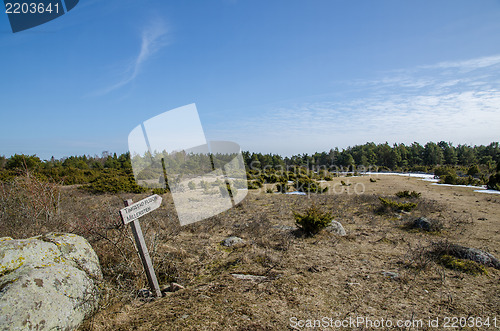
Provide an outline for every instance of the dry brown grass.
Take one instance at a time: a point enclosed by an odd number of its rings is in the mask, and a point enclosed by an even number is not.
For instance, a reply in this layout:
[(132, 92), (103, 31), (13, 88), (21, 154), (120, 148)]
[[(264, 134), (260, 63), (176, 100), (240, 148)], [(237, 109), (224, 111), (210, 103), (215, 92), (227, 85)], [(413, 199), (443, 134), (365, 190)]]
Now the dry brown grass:
[[(161, 208), (141, 219), (141, 223), (161, 285), (174, 281), (186, 288), (150, 302), (141, 301), (136, 295), (137, 289), (148, 286), (128, 228), (120, 225), (118, 211), (127, 197), (137, 201), (147, 195), (92, 195), (70, 188), (62, 189), (60, 214), (66, 230), (81, 234), (89, 240), (99, 255), (105, 278), (102, 287), (101, 310), (82, 325), (81, 330), (226, 330), (277, 330), (290, 329), (290, 319), (319, 319), (326, 317), (341, 319), (360, 316), (389, 319), (423, 319), (450, 316), (500, 317), (500, 271), (489, 267), (488, 274), (475, 276), (445, 268), (427, 253), (436, 242), (449, 241), (489, 251), (498, 257), (500, 204), (492, 197), (460, 191), (456, 197), (454, 188), (433, 187), (416, 179), (382, 177), (372, 184), (367, 177), (349, 178), (349, 182), (364, 182), (369, 189), (362, 195), (346, 194), (299, 196), (275, 194), (251, 194), (236, 207), (212, 218), (180, 228), (178, 224), (172, 201), (167, 193)], [(336, 220), (342, 223), (348, 234), (345, 238), (324, 231), (310, 238), (288, 228), (295, 226), (293, 212), (303, 212), (313, 204), (331, 212)], [(402, 189), (422, 192), (417, 208), (410, 213), (378, 213), (379, 195), (394, 198), (394, 194)], [(420, 216), (437, 219), (445, 226), (438, 234), (407, 230), (404, 222)], [(220, 240), (233, 235), (244, 239), (245, 243), (230, 247), (220, 246)], [(234, 273), (266, 276), (266, 280), (252, 281), (233, 278)], [(477, 221), (482, 215), (489, 221)]]

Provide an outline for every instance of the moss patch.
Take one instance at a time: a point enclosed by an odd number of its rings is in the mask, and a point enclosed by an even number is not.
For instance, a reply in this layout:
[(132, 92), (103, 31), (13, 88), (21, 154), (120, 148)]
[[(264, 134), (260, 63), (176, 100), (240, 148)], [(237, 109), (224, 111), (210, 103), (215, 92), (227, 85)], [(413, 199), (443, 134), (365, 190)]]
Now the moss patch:
[(438, 263), (439, 263), (447, 268), (463, 272), (474, 275), (488, 274), (486, 268), (482, 265), (476, 262), (457, 258), (450, 255), (443, 255), (438, 258)]

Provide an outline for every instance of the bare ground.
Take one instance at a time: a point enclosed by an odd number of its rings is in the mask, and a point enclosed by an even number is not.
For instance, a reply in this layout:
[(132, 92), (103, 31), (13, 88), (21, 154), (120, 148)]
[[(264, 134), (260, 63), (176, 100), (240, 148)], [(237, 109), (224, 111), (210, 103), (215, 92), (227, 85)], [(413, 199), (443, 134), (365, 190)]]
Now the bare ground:
[[(68, 219), (78, 220), (83, 218), (96, 224), (96, 228), (85, 230), (101, 260), (106, 280), (103, 285), (102, 309), (82, 326), (81, 330), (271, 330), (310, 329), (303, 326), (316, 324), (318, 330), (340, 329), (345, 330), (375, 329), (365, 323), (335, 328), (333, 323), (368, 317), (373, 321), (391, 321), (393, 326), (378, 329), (443, 329), (447, 317), (469, 317), (469, 329), (488, 329), (478, 327), (478, 321), (488, 319), (492, 330), (494, 318), (500, 329), (500, 270), (489, 267), (487, 275), (473, 275), (445, 268), (427, 255), (431, 243), (447, 241), (485, 250), (500, 258), (500, 196), (474, 192), (469, 188), (435, 186), (418, 179), (395, 176), (372, 176), (377, 182), (370, 182), (369, 177), (337, 178), (332, 182), (321, 184), (330, 186), (329, 194), (308, 197), (252, 192), (236, 207), (210, 219), (183, 227), (177, 225), (171, 199), (164, 194), (164, 206), (140, 220), (154, 259), (155, 268), (162, 286), (174, 280), (186, 288), (149, 302), (136, 297), (136, 290), (147, 285), (127, 229), (118, 229), (117, 216), (124, 198), (140, 199), (145, 195), (89, 196), (70, 188), (65, 196), (66, 202), (73, 201), (72, 209), (64, 211)], [(348, 235), (343, 237), (324, 231), (311, 238), (281, 226), (295, 227), (292, 211), (303, 211), (313, 203), (333, 213), (334, 219), (342, 223)], [(377, 213), (380, 203), (377, 196), (392, 196), (402, 190), (421, 192), (417, 208), (409, 214)], [(441, 232), (431, 233), (405, 229), (404, 223), (419, 216), (438, 220), (445, 226)], [(233, 234), (244, 239), (245, 243), (230, 247), (222, 247), (219, 241)], [(265, 276), (263, 280), (255, 281), (236, 279), (231, 273)], [(439, 320), (439, 328), (430, 328), (428, 320)], [(396, 328), (397, 321), (406, 321), (408, 327)], [(340, 180), (344, 181), (348, 186), (340, 186)]]

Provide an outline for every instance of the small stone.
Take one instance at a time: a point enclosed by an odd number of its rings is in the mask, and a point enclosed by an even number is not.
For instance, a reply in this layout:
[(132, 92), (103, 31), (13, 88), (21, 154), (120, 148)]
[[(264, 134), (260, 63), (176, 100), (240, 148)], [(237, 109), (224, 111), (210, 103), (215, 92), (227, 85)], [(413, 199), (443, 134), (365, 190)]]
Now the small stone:
[(321, 271), (320, 270), (318, 266), (314, 265), (312, 266), (310, 266), (307, 270), (312, 273), (316, 273)]
[(221, 241), (221, 245), (228, 247), (230, 247), (237, 244), (242, 243), (244, 243), (244, 240), (240, 238), (235, 236), (231, 236)]
[(395, 272), (382, 271), (382, 274), (385, 276), (389, 277), (393, 279), (399, 278), (399, 274)]
[(333, 219), (328, 227), (326, 227), (326, 229), (327, 231), (337, 234), (341, 236), (346, 236), (346, 232), (344, 228), (340, 222), (334, 220)]
[(167, 286), (163, 287), (161, 290), (162, 293), (171, 292), (175, 292), (185, 288), (185, 287), (177, 283), (173, 282), (172, 282)]
[(185, 287), (177, 283), (173, 282), (170, 284), (170, 288), (171, 292), (175, 292), (185, 288)]
[(413, 225), (415, 228), (419, 228), (424, 230), (429, 231), (431, 230), (431, 221), (424, 217), (419, 217), (419, 218), (415, 220)]

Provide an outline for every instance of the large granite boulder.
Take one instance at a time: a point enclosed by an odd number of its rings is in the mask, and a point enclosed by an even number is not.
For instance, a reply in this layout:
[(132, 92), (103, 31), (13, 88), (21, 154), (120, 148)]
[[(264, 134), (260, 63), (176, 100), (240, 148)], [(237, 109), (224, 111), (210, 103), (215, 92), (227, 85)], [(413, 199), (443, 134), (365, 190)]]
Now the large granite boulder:
[(54, 329), (65, 330), (77, 328), (86, 316), (90, 314), (97, 308), (98, 300), (98, 282), (103, 279), (97, 255), (87, 241), (82, 237), (72, 234), (50, 233), (45, 235), (19, 240), (15, 240), (8, 237), (0, 238), (0, 330), (50, 330)]

